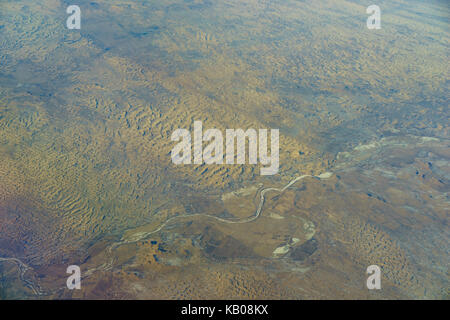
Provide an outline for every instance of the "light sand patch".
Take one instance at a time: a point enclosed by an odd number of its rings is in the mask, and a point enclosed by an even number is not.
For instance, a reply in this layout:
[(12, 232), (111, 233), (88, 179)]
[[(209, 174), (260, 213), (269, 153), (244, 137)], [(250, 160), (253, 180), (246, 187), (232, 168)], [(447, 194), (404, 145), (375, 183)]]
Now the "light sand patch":
[(372, 143), (363, 145), (360, 145), (354, 148), (354, 150), (360, 151), (364, 151), (369, 150), (375, 148), (376, 148), (380, 145), (376, 142)]
[(326, 172), (321, 174), (318, 176), (320, 179), (325, 179), (329, 178), (334, 174), (330, 172)]
[(278, 257), (285, 254), (289, 252), (290, 246), (291, 245), (284, 245), (286, 246), (281, 246), (277, 248), (273, 251), (273, 255), (274, 257)]
[(278, 220), (285, 219), (284, 217), (278, 214), (270, 212), (268, 216), (270, 217), (268, 218), (276, 219)]
[(439, 142), (440, 140), (438, 138), (432, 137), (421, 137), (422, 143), (431, 142)]
[(306, 240), (310, 240), (314, 235), (316, 231), (315, 228), (314, 223), (313, 223), (309, 221), (307, 222), (305, 222), (303, 227), (304, 227), (305, 234), (305, 238)]

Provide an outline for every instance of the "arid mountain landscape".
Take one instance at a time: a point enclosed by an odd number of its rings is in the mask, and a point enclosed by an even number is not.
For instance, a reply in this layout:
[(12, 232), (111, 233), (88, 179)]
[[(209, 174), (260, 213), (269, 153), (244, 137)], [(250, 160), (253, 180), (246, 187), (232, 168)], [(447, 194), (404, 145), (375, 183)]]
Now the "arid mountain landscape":
[[(366, 27), (368, 1), (338, 0), (303, 1), (297, 0), (242, 0), (76, 1), (81, 9), (81, 30), (66, 28), (68, 0), (14, 1), (0, 0), (0, 299), (449, 299), (449, 185), (450, 181), (449, 92), (449, 7), (446, 1), (380, 0), (382, 28), (374, 31)], [(279, 174), (264, 176), (259, 173), (261, 164), (208, 164), (176, 165), (171, 161), (172, 133), (179, 128), (193, 129), (194, 121), (202, 121), (204, 128), (279, 129)], [(382, 290), (368, 290), (366, 268), (372, 264), (381, 267)], [(80, 265), (82, 290), (69, 290), (66, 285), (68, 265)]]

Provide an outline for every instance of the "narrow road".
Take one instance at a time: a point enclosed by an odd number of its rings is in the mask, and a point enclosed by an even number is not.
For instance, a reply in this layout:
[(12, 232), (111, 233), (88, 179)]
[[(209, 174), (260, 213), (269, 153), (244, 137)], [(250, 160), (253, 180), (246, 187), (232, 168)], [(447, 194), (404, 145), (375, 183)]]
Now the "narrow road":
[(32, 268), (27, 265), (20, 260), (21, 259), (13, 258), (4, 258), (0, 257), (0, 262), (9, 262), (15, 264), (18, 268), (19, 276), (20, 280), (24, 282), (26, 286), (30, 288), (36, 296), (37, 295), (41, 295), (44, 293), (40, 290), (39, 286), (37, 286), (30, 280), (25, 278), (25, 275), (28, 270), (32, 270)]
[[(327, 172), (318, 176), (308, 175), (302, 175), (292, 180), (282, 188), (277, 188), (271, 187), (263, 189), (260, 193), (260, 201), (254, 214), (248, 218), (240, 219), (226, 219), (211, 215), (205, 214), (189, 214), (172, 217), (167, 220), (156, 229), (150, 232), (139, 233), (133, 238), (117, 242), (110, 245), (107, 249), (107, 253), (109, 257), (109, 261), (95, 268), (90, 269), (83, 273), (83, 278), (85, 278), (97, 271), (106, 271), (112, 269), (114, 262), (114, 258), (111, 257), (113, 250), (125, 244), (136, 242), (161, 231), (169, 224), (174, 221), (184, 218), (190, 218), (200, 216), (214, 219), (222, 223), (239, 224), (248, 223), (254, 221), (260, 217), (265, 201), (265, 195), (267, 192), (274, 191), (283, 192), (300, 180), (307, 178), (328, 179), (334, 174)], [(17, 258), (0, 258), (0, 262), (3, 261), (14, 263), (18, 266), (20, 279), (32, 290), (35, 295), (44, 295), (40, 288), (30, 280), (25, 278), (26, 271), (33, 269)]]
[[(330, 172), (326, 172), (318, 176), (306, 175), (299, 176), (292, 180), (282, 188), (277, 188), (271, 187), (263, 189), (260, 194), (260, 201), (255, 212), (255, 214), (247, 218), (241, 219), (226, 219), (211, 215), (205, 214), (191, 214), (175, 216), (168, 219), (156, 229), (150, 232), (141, 232), (135, 235), (135, 237), (114, 243), (108, 247), (107, 251), (109, 256), (111, 256), (114, 249), (115, 249), (122, 245), (137, 242), (161, 231), (170, 223), (176, 220), (179, 220), (183, 218), (190, 218), (200, 216), (213, 219), (223, 223), (234, 224), (239, 224), (248, 223), (254, 221), (260, 217), (265, 201), (265, 195), (267, 192), (274, 191), (283, 192), (300, 180), (307, 178), (327, 179), (334, 175)], [(89, 270), (84, 274), (87, 276), (99, 270), (110, 270), (113, 266), (115, 258), (111, 257), (108, 262), (98, 267)]]

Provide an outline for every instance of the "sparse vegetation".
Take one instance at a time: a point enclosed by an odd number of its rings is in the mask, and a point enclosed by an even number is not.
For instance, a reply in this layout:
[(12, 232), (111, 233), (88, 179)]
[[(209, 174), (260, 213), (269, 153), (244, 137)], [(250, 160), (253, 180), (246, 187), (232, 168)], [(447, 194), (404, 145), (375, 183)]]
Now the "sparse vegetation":
[(7, 291), (9, 284), (8, 285), (8, 280), (6, 277), (2, 263), (0, 261), (0, 300), (5, 300), (8, 298)]
[[(374, 259), (383, 261), (387, 279), (401, 291), (382, 291), (387, 295), (408, 295), (408, 285), (424, 286), (432, 296), (435, 288), (446, 284), (441, 275), (448, 262), (448, 235), (440, 232), (448, 219), (448, 204), (443, 194), (448, 188), (448, 181), (443, 177), (450, 154), (438, 146), (448, 146), (448, 11), (426, 1), (385, 0), (381, 30), (371, 31), (365, 27), (365, 6), (355, 1), (330, 0), (316, 1), (176, 1), (95, 0), (95, 8), (82, 11), (88, 27), (68, 32), (63, 25), (64, 2), (57, 0), (1, 2), (0, 84), (0, 252), (31, 259), (34, 265), (56, 265), (68, 261), (87, 261), (88, 266), (104, 264), (106, 243), (135, 232), (151, 230), (171, 217), (183, 214), (205, 213), (243, 218), (253, 212), (260, 186), (279, 186), (296, 176), (342, 170), (334, 185), (310, 181), (267, 200), (267, 224), (231, 229), (218, 226), (209, 240), (210, 256), (203, 251), (202, 233), (212, 222), (192, 220), (175, 225), (157, 240), (172, 247), (169, 253), (159, 251), (156, 246), (140, 244), (116, 253), (118, 264), (125, 269), (132, 260), (135, 273), (114, 275), (132, 294), (172, 298), (204, 297), (213, 292), (218, 298), (341, 297), (336, 284), (344, 284), (350, 293), (366, 297), (360, 290), (364, 275), (353, 281), (353, 276)], [(256, 166), (213, 166), (206, 171), (202, 166), (174, 166), (171, 161), (171, 133), (178, 128), (189, 128), (195, 120), (202, 120), (205, 128), (280, 128), (280, 175), (264, 179)], [(300, 245), (314, 234), (314, 246), (298, 255), (307, 266), (292, 263), (287, 256), (271, 260), (273, 250), (298, 237)], [(237, 197), (225, 203), (221, 196), (253, 185), (255, 193), (245, 199)], [(109, 286), (107, 279), (100, 277), (94, 292), (99, 298)], [(4, 276), (0, 282), (0, 297), (7, 296), (9, 283)], [(382, 137), (399, 137), (392, 146), (380, 143)], [(51, 288), (64, 285), (62, 278), (42, 284)], [(411, 135), (429, 136), (431, 140), (408, 140)], [(284, 278), (278, 279), (269, 270), (281, 270)], [(432, 167), (415, 162), (418, 156), (424, 164), (436, 160)], [(415, 274), (418, 264), (426, 277)], [(353, 147), (365, 145), (355, 156)], [(222, 259), (220, 263), (210, 258), (214, 255)], [(421, 297), (414, 288), (412, 297)], [(323, 284), (329, 280), (335, 287)]]

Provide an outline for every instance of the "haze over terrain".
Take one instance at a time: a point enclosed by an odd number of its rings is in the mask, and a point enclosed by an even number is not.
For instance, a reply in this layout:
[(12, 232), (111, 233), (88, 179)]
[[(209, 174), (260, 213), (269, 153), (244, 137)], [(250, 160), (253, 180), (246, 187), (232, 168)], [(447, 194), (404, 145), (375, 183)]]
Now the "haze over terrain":
[[(448, 299), (450, 142), (449, 137), (449, 7), (446, 1), (376, 0), (382, 11), (380, 30), (368, 30), (366, 9), (373, 1), (331, 0), (310, 1), (288, 0), (162, 0), (156, 1), (76, 0), (81, 9), (81, 30), (68, 30), (66, 8), (74, 3), (64, 0), (0, 0), (0, 299), (397, 299)], [(171, 160), (172, 134), (177, 128), (193, 129), (194, 121), (202, 121), (204, 129), (280, 129), (278, 175), (260, 176), (260, 165), (174, 165)], [(382, 270), (382, 290), (367, 290), (366, 267), (377, 264)], [(66, 286), (68, 265), (79, 265), (82, 273), (82, 290), (69, 290)]]

